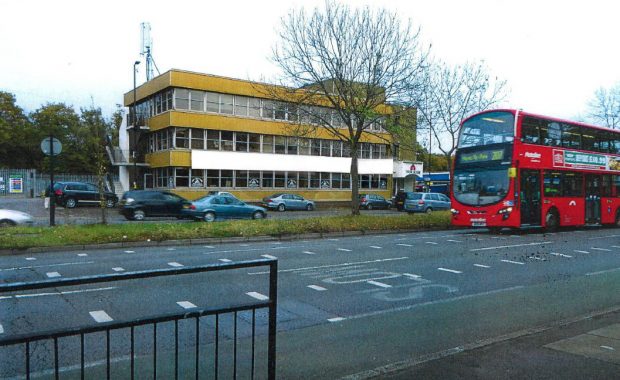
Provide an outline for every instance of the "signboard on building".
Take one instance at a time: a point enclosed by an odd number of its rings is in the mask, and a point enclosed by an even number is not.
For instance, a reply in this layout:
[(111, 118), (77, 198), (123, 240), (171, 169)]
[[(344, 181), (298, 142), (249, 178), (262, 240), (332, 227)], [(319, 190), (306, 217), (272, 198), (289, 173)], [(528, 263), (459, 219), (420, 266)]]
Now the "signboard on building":
[(398, 161), (394, 163), (394, 169), (393, 174), (394, 178), (404, 178), (410, 176), (418, 176), (422, 175), (423, 171), (423, 164), (418, 162), (412, 162)]
[(23, 193), (23, 177), (19, 176), (15, 176), (11, 175), (9, 179), (9, 193), (14, 194), (18, 194)]

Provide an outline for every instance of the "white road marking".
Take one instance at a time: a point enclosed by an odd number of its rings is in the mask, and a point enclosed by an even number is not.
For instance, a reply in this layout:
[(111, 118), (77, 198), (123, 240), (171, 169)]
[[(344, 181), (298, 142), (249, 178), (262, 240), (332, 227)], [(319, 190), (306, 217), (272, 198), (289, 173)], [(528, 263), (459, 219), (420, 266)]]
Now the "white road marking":
[(89, 312), (89, 313), (94, 320), (99, 323), (110, 322), (114, 320), (103, 310), (99, 310), (97, 311), (93, 311)]
[(278, 258), (276, 257), (271, 255), (265, 254), (266, 255), (262, 255), (260, 256), (265, 258), (274, 260)]
[(572, 258), (574, 256), (559, 253), (555, 252), (550, 252), (551, 255), (562, 257), (568, 258)]
[(38, 260), (34, 257), (29, 257), (25, 258), (27, 261), (31, 261)]
[(339, 248), (336, 250), (341, 251), (350, 252), (353, 250), (343, 248)]
[(1, 323), (0, 325), (0, 334), (4, 333), (4, 329)]
[(317, 253), (310, 251), (303, 251), (303, 253), (312, 255)]
[(226, 263), (232, 262), (232, 260), (228, 259), (219, 259), (219, 261)]
[(330, 241), (339, 241), (339, 239), (333, 238), (329, 239), (326, 240)]
[(610, 247), (616, 248), (620, 248), (620, 246), (613, 245)]
[(214, 249), (215, 247), (210, 245), (206, 245), (202, 247), (205, 247), (203, 248)]
[(426, 243), (427, 244), (436, 245), (439, 243), (431, 241), (428, 241), (424, 243)]
[(606, 238), (609, 238), (620, 237), (620, 235), (616, 234), (612, 235), (608, 235), (602, 236), (591, 237), (587, 239), (589, 240), (600, 239)]
[(603, 271), (592, 272), (585, 274), (588, 276), (596, 275), (613, 272), (618, 271), (620, 271), (620, 268), (613, 268), (615, 269), (601, 270)]
[(47, 267), (52, 267), (63, 266), (76, 265), (91, 264), (95, 262), (93, 261), (85, 261), (83, 262), (72, 262), (53, 264), (36, 265), (20, 267), (4, 268), (0, 269), (0, 272), (5, 271), (21, 270), (26, 269), (40, 268)]
[(592, 250), (603, 251), (607, 252), (611, 252), (611, 250), (610, 249), (600, 248), (594, 247), (589, 248)]
[[(346, 263), (329, 265), (308, 267), (296, 268), (292, 269), (278, 270), (278, 273), (296, 272), (301, 271), (306, 271), (315, 269), (332, 268), (346, 266), (352, 266), (360, 264), (365, 264), (382, 262), (393, 261), (408, 259), (410, 257), (400, 257), (396, 258), (379, 259), (367, 261)], [(269, 274), (269, 271), (264, 271), (260, 272), (249, 272), (248, 275), (256, 275)]]
[(127, 253), (135, 253), (135, 251), (131, 250), (127, 250), (123, 252)]
[(274, 242), (271, 244), (280, 245), (283, 243), (281, 242)]
[(184, 265), (177, 262), (169, 262), (168, 265), (172, 267), (183, 267)]
[(612, 347), (604, 345), (601, 345), (600, 348), (607, 350), (614, 351), (616, 350)]
[(448, 239), (445, 241), (457, 243), (461, 243), (462, 241), (460, 240)]
[(176, 302), (179, 306), (185, 309), (188, 309), (194, 308), (198, 307), (194, 304), (188, 301), (179, 301), (177, 302)]
[(177, 249), (173, 247), (171, 247), (166, 249), (169, 251), (174, 251)]
[(215, 253), (219, 254), (226, 253), (245, 252), (258, 251), (271, 250), (275, 250), (292, 248), (294, 247), (285, 246), (281, 247), (260, 248), (235, 249), (237, 250), (227, 250), (208, 252), (203, 252), (203, 254), (210, 254)]
[(501, 261), (507, 263), (515, 264), (520, 265), (525, 265), (525, 263), (523, 262), (508, 260), (503, 259), (499, 261)]
[(308, 285), (307, 287), (317, 291), (326, 291), (327, 289), (323, 287), (316, 285)]
[(17, 299), (24, 298), (29, 298), (45, 296), (60, 295), (74, 294), (81, 293), (86, 293), (99, 291), (112, 290), (118, 287), (106, 287), (104, 288), (86, 289), (70, 291), (56, 292), (37, 293), (25, 294), (19, 294), (12, 296), (0, 297), (0, 299), (8, 299), (13, 298)]
[(372, 280), (369, 281), (367, 281), (367, 283), (373, 285), (383, 288), (390, 288), (393, 286), (391, 285), (380, 282)]
[(269, 298), (269, 297), (260, 293), (256, 292), (247, 292), (246, 294), (254, 298), (262, 301), (270, 299)]
[(85, 257), (89, 255), (86, 253), (80, 253), (76, 255), (79, 257)]
[(239, 246), (243, 247), (247, 247), (250, 245), (248, 244), (241, 244)]
[(326, 319), (330, 322), (339, 322), (345, 320), (345, 318), (341, 317), (334, 317), (336, 318), (332, 318)]
[(47, 272), (46, 275), (49, 278), (61, 277), (60, 273), (58, 272)]
[(450, 269), (440, 267), (436, 269), (439, 269), (437, 270), (448, 272), (457, 274), (461, 274), (463, 272), (461, 271)]
[(418, 279), (422, 278), (422, 276), (414, 274), (407, 273), (403, 273), (403, 276), (413, 279)]
[(574, 252), (579, 253), (587, 254), (591, 253), (589, 251), (579, 250), (574, 250)]
[(125, 271), (125, 269), (121, 267), (113, 267), (112, 270), (116, 272), (120, 272)]
[(369, 246), (370, 248), (377, 249), (381, 249), (384, 247), (376, 246)]
[(408, 244), (399, 243), (395, 245), (407, 247), (411, 247), (414, 245)]
[(549, 241), (543, 241), (545, 242), (540, 242), (521, 244), (509, 245), (499, 246), (480, 248), (474, 249), (470, 249), (471, 252), (480, 251), (490, 250), (499, 249), (509, 248), (527, 246), (540, 245), (545, 244), (549, 244), (553, 242)]
[(489, 268), (491, 267), (486, 265), (480, 264), (473, 264), (474, 266), (482, 268)]

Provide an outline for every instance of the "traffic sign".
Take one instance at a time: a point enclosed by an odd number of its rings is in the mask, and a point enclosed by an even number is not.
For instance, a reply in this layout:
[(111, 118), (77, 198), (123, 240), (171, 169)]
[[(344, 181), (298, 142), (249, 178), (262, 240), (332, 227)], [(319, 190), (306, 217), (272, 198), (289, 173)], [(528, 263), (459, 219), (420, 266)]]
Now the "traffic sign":
[[(61, 142), (57, 139), (55, 138), (51, 138), (54, 157), (62, 152), (62, 146)], [(50, 155), (51, 151), (50, 150), (50, 137), (47, 137), (42, 140), (41, 144), (41, 148), (42, 152), (46, 155)]]

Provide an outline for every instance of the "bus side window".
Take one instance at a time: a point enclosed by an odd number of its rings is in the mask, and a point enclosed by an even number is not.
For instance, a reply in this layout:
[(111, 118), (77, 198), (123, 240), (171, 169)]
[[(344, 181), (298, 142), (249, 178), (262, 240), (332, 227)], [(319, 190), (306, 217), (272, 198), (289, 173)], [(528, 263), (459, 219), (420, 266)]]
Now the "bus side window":
[(527, 143), (536, 144), (540, 144), (539, 129), (537, 124), (533, 119), (525, 118), (522, 124), (522, 137), (521, 141)]
[(615, 190), (615, 195), (616, 197), (620, 197), (620, 175), (614, 175), (613, 178), (613, 186)]

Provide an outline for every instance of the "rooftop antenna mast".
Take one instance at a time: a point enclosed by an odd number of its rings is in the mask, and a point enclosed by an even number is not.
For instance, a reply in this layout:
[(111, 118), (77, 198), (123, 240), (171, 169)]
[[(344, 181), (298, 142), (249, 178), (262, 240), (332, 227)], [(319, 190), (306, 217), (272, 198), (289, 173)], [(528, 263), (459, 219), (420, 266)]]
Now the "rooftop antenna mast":
[(151, 32), (151, 27), (149, 22), (141, 22), (141, 50), (140, 55), (146, 58), (146, 81), (150, 80), (154, 77), (154, 73), (153, 68), (157, 71), (158, 75), (160, 74), (159, 70), (156, 65), (152, 55), (152, 40), (150, 32)]

